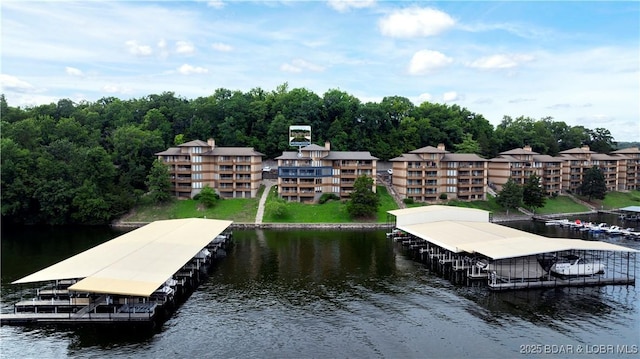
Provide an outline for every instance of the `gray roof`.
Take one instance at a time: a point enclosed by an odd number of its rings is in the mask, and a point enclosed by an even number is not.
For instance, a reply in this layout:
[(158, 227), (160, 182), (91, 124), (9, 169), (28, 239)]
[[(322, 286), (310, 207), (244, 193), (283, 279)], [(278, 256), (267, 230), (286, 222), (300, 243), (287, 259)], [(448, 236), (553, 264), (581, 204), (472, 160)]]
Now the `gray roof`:
[(484, 162), (489, 161), (475, 154), (459, 153), (446, 153), (441, 160), (442, 161), (452, 162), (453, 161), (467, 161), (480, 162)]
[(570, 149), (563, 151), (561, 151), (560, 154), (591, 154), (596, 153), (596, 152), (582, 148), (577, 147), (575, 148)]
[(302, 148), (302, 151), (328, 151), (328, 149), (322, 146), (320, 146), (316, 144), (312, 144)]
[(614, 160), (616, 161), (621, 160), (621, 157), (617, 156), (613, 156), (606, 154), (596, 153), (592, 155), (591, 158), (595, 160)]
[(178, 145), (180, 147), (209, 147), (209, 145), (208, 143), (201, 140), (195, 140), (191, 141)]
[(276, 157), (275, 159), (278, 160), (285, 160), (300, 159), (300, 158), (304, 159), (308, 159), (310, 158), (305, 156), (301, 157), (298, 157), (298, 152), (296, 151), (284, 151), (281, 156)]
[(500, 154), (513, 155), (536, 155), (540, 153), (538, 153), (530, 150), (526, 150), (523, 148), (515, 148), (517, 149), (507, 150), (509, 151), (500, 152)]
[(636, 147), (630, 147), (632, 148), (627, 148), (614, 151), (611, 153), (618, 154), (640, 154), (640, 148)]
[(331, 151), (327, 156), (323, 157), (323, 160), (378, 160), (378, 158), (371, 155), (369, 151)]
[(215, 155), (232, 156), (266, 156), (261, 153), (256, 151), (251, 147), (215, 147), (214, 149), (202, 154), (205, 155), (210, 155), (217, 156)]
[(444, 150), (431, 146), (427, 146), (408, 152), (411, 153), (440, 153), (444, 154), (445, 153), (449, 153), (449, 151)]
[(539, 162), (562, 162), (565, 161), (561, 158), (555, 157), (548, 155), (534, 155), (533, 157), (534, 161)]
[(423, 160), (419, 155), (415, 154), (402, 154), (401, 156), (390, 159), (389, 161), (396, 162), (400, 162), (419, 161), (423, 161)]
[(161, 152), (155, 153), (155, 155), (177, 155), (181, 154), (181, 152), (180, 148), (176, 147), (171, 147), (166, 150)]
[[(330, 151), (328, 155), (321, 158), (323, 160), (378, 160), (378, 158), (374, 157), (367, 151)], [(298, 157), (298, 152), (294, 151), (284, 151), (281, 156), (274, 158), (277, 160), (304, 159), (309, 159), (309, 156)], [(306, 146), (303, 150), (307, 148), (311, 146)], [(323, 146), (322, 149), (326, 150)]]

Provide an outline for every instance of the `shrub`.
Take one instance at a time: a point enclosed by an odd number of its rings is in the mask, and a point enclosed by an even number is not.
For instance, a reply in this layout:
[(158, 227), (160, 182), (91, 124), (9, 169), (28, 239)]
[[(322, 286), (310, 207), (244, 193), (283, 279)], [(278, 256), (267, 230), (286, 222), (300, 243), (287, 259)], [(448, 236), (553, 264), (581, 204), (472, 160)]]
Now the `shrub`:
[(287, 217), (288, 213), (288, 210), (287, 205), (284, 201), (279, 200), (275, 201), (274, 201), (267, 204), (266, 209), (270, 216), (281, 219)]
[(442, 193), (439, 195), (439, 199), (444, 200), (446, 200), (448, 198), (447, 193)]
[(412, 198), (406, 198), (402, 200), (404, 201), (403, 202), (406, 204), (414, 204), (414, 199)]
[(323, 194), (322, 194), (318, 202), (320, 203), (318, 204), (323, 204), (330, 200), (339, 200), (340, 198), (340, 197), (333, 193), (325, 193)]

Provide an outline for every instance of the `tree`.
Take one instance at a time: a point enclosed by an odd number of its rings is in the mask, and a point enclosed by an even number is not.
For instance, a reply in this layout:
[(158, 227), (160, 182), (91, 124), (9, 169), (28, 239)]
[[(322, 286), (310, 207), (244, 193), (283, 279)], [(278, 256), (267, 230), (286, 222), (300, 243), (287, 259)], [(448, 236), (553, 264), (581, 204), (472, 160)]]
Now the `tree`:
[(266, 207), (266, 210), (270, 217), (275, 218), (280, 218), (278, 219), (286, 218), (288, 215), (288, 209), (287, 205), (284, 200), (280, 199), (277, 199), (279, 200), (269, 202)]
[(600, 199), (604, 199), (607, 191), (606, 184), (603, 172), (597, 166), (593, 166), (593, 167), (585, 172), (583, 181), (579, 189), (580, 193), (583, 195), (588, 196), (589, 201), (593, 198)]
[(376, 215), (380, 202), (379, 196), (372, 189), (373, 181), (370, 177), (364, 176), (359, 176), (354, 183), (354, 189), (351, 195), (351, 199), (347, 204), (347, 210), (351, 217), (356, 218), (361, 218), (372, 217)]
[(514, 209), (522, 205), (523, 195), (522, 187), (515, 182), (512, 178), (509, 178), (496, 198), (496, 202), (504, 208), (506, 209), (508, 215), (510, 209)]
[(219, 198), (218, 194), (217, 194), (213, 188), (212, 188), (207, 184), (201, 191), (199, 194), (199, 199), (202, 204), (207, 208), (212, 208), (216, 203)]
[(613, 137), (608, 129), (602, 128), (597, 128), (594, 130), (588, 130), (590, 137), (589, 145), (591, 150), (600, 153), (608, 153), (612, 151), (615, 147), (616, 143)]
[(158, 203), (165, 202), (172, 198), (171, 191), (171, 182), (169, 176), (168, 166), (164, 164), (161, 160), (156, 159), (153, 163), (150, 171), (147, 177), (147, 184), (149, 191), (149, 196), (154, 203)]
[(526, 182), (523, 187), (523, 201), (524, 205), (534, 210), (535, 212), (535, 208), (543, 207), (545, 203), (546, 199), (545, 193), (542, 187), (540, 182), (540, 178), (533, 173)]
[(474, 140), (470, 133), (466, 133), (463, 137), (463, 142), (455, 145), (456, 153), (465, 153), (467, 154), (472, 153), (476, 154), (480, 153), (480, 147), (478, 141)]

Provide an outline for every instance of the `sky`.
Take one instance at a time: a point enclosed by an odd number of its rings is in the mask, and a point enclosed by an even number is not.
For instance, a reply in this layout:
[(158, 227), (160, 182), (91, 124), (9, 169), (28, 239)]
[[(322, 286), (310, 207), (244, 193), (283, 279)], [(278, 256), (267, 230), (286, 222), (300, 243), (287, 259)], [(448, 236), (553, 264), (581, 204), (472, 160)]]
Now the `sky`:
[(539, 119), (547, 117), (575, 126), (609, 129), (616, 141), (640, 141), (640, 2), (548, 1), (435, 1), (245, 1), (48, 1), (2, 0), (1, 5), (1, 90), (10, 106), (27, 107), (70, 99), (75, 102), (92, 101), (111, 96), (123, 99), (138, 98), (169, 91), (187, 100), (210, 95), (219, 87), (245, 92), (257, 87), (270, 92), (286, 82), (290, 88), (305, 88), (321, 96), (330, 89), (342, 90), (366, 102), (379, 102), (386, 96), (404, 96), (417, 105), (425, 101), (462, 106), (498, 125), (505, 116)]

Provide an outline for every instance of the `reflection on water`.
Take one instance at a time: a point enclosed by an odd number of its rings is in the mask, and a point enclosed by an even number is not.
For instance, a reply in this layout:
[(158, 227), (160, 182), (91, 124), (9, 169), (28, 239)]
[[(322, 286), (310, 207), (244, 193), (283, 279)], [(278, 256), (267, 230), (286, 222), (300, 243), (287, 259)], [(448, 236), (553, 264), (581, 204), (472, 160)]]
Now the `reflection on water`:
[[(0, 327), (1, 357), (36, 356), (50, 351), (53, 357), (75, 356), (156, 358), (169, 356), (188, 357), (475, 357), (515, 356), (523, 344), (639, 344), (640, 301), (637, 287), (629, 286), (547, 289), (493, 293), (485, 287), (456, 286), (434, 274), (408, 256), (380, 231), (246, 231), (234, 232), (236, 245), (225, 258), (216, 265), (210, 277), (154, 335), (111, 333), (107, 331)], [(47, 257), (40, 251), (51, 246), (29, 248), (19, 241), (5, 245), (3, 237), (3, 302), (7, 287), (4, 258), (19, 253)]]

